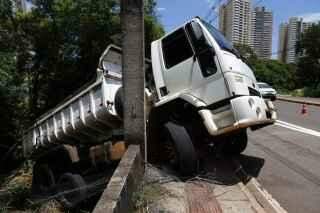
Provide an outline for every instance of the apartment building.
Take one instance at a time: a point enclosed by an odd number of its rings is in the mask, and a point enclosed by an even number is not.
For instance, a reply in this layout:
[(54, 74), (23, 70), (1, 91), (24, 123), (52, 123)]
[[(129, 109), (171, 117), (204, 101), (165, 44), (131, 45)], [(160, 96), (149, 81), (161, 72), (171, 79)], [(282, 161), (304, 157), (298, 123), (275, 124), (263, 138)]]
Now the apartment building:
[(257, 7), (252, 11), (251, 4), (251, 0), (230, 0), (225, 4), (220, 7), (219, 12), (219, 28), (221, 32), (225, 35), (227, 39), (234, 43), (244, 44), (249, 46), (252, 48), (259, 58), (265, 59), (269, 59), (271, 56), (272, 45), (273, 15), (272, 11), (267, 11), (265, 7)]
[(279, 34), (278, 55), (278, 60), (279, 60), (286, 63), (296, 63), (299, 56), (296, 52), (296, 46), (302, 35), (311, 25), (312, 27), (312, 22), (306, 22), (301, 18), (297, 17), (293, 17), (289, 19), (289, 23), (283, 23), (280, 25)]
[(287, 47), (288, 41), (288, 27), (289, 27), (288, 23), (281, 23), (279, 29), (278, 52), (278, 60), (284, 63), (286, 62), (287, 55), (287, 51), (288, 45)]
[(271, 58), (272, 46), (272, 41), (273, 19), (273, 14), (271, 11), (267, 11), (265, 7), (257, 7), (253, 10), (252, 14), (251, 29), (251, 40), (250, 45), (259, 58), (264, 59), (269, 59)]
[(220, 7), (219, 12), (219, 26), (220, 30), (226, 37), (229, 40), (233, 43), (238, 43), (243, 44), (250, 45), (251, 31), (251, 0), (230, 0), (225, 4)]

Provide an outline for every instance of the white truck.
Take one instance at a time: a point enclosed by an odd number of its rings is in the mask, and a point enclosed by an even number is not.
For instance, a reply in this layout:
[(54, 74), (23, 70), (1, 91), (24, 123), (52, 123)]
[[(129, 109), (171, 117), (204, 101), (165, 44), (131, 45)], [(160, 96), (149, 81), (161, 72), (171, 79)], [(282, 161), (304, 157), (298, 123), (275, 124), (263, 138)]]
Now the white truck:
[[(253, 72), (241, 56), (216, 28), (196, 17), (160, 39), (153, 42), (151, 48), (152, 60), (146, 60), (145, 71), (145, 104), (148, 136), (147, 149), (149, 159), (155, 161), (160, 159), (172, 163), (184, 174), (190, 174), (196, 171), (202, 147), (212, 147), (227, 154), (239, 154), (244, 150), (247, 144), (247, 136), (246, 131), (248, 127), (255, 129), (274, 123), (277, 115), (271, 101), (265, 101), (260, 95)], [(33, 184), (32, 189), (35, 194), (46, 194), (55, 189), (80, 188), (69, 195), (61, 196), (64, 203), (71, 207), (86, 197), (88, 193), (83, 185), (87, 184), (90, 180), (89, 176), (99, 169), (106, 167), (100, 165), (120, 159), (125, 147), (123, 142), (122, 115), (123, 103), (121, 64), (121, 49), (111, 44), (102, 55), (97, 70), (97, 76), (96, 80), (52, 110), (40, 117), (26, 133), (23, 144), (25, 156), (35, 160)]]

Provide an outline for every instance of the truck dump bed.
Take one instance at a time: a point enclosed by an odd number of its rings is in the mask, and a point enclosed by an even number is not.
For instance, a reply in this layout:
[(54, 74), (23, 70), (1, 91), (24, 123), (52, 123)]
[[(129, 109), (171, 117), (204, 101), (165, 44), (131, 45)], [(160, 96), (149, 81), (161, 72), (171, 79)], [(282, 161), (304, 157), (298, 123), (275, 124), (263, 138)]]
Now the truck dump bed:
[[(33, 150), (42, 147), (47, 146), (53, 143), (69, 144), (80, 143), (95, 143), (102, 142), (112, 136), (114, 130), (121, 128), (122, 122), (116, 112), (114, 105), (114, 98), (117, 91), (121, 86), (121, 55), (118, 48), (114, 46), (109, 46), (104, 53), (99, 64), (97, 80), (81, 91), (71, 97), (58, 106), (39, 118), (34, 124), (26, 133), (23, 140), (24, 155), (27, 156), (31, 154)], [(103, 75), (101, 67), (103, 65), (103, 70), (107, 70)]]

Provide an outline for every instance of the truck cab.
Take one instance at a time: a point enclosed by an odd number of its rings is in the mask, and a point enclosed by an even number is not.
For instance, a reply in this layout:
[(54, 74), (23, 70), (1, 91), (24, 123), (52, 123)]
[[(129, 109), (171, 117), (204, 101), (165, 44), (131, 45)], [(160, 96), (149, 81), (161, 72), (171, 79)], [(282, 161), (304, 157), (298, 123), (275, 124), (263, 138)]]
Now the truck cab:
[(275, 121), (276, 115), (271, 102), (264, 101), (259, 92), (255, 76), (252, 70), (245, 60), (233, 46), (230, 42), (226, 40), (222, 34), (210, 24), (198, 18), (195, 18), (175, 30), (162, 38), (152, 43), (152, 57), (153, 73), (157, 96), (157, 100), (154, 106), (159, 107), (175, 100), (180, 99), (193, 106), (201, 117), (205, 127), (210, 135), (215, 136), (228, 133), (234, 130), (260, 126), (269, 124)]
[(154, 101), (152, 109), (148, 118), (148, 127), (149, 134), (148, 147), (150, 159), (155, 157), (159, 152), (166, 156), (172, 156), (172, 153), (163, 154), (158, 144), (165, 143), (170, 144), (178, 153), (174, 159), (182, 172), (191, 173), (196, 170), (199, 154), (198, 150), (208, 145), (222, 151), (227, 154), (236, 155), (244, 151), (247, 145), (247, 128), (255, 130), (274, 123), (278, 116), (271, 101), (264, 100), (261, 95), (253, 71), (245, 60), (233, 46), (218, 30), (208, 23), (196, 17), (159, 39), (153, 42), (151, 50), (153, 79), (155, 91), (151, 92)]

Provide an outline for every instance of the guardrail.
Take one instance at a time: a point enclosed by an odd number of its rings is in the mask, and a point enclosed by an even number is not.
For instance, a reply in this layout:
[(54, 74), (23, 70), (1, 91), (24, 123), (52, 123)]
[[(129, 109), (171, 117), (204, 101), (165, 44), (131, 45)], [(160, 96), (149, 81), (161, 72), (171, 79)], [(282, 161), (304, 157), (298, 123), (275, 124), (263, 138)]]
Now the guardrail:
[(289, 102), (301, 104), (311, 105), (320, 107), (320, 99), (319, 102), (313, 101), (304, 100), (300, 100), (296, 98), (292, 98), (288, 97), (279, 96), (278, 95), (277, 100)]

